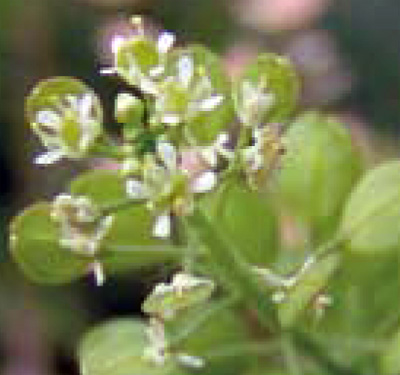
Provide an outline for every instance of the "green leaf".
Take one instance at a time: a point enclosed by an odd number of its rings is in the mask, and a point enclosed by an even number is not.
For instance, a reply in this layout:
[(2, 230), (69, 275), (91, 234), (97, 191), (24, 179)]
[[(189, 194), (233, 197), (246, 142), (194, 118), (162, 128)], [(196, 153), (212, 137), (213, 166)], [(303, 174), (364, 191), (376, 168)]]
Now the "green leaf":
[(247, 190), (237, 184), (231, 184), (224, 189), (208, 196), (204, 197), (203, 203), (206, 210), (213, 219), (216, 224), (218, 230), (224, 233), (236, 246), (240, 251), (246, 261), (251, 264), (264, 265), (270, 264), (274, 258), (279, 247), (277, 219), (271, 203), (266, 195), (262, 193)]
[(291, 125), (286, 134), (285, 142), (287, 151), (282, 160), (282, 169), (279, 175), (279, 193), (286, 208), (289, 212), (315, 224), (319, 220), (332, 220), (339, 212), (355, 180), (358, 176), (360, 168), (358, 156), (353, 148), (349, 133), (343, 126), (332, 119), (313, 112), (309, 112), (302, 115)]
[(127, 200), (127, 197), (125, 189), (125, 180), (119, 175), (117, 171), (107, 170), (102, 170), (98, 169), (83, 173), (70, 182), (70, 193), (77, 196), (81, 195), (90, 197), (96, 204), (102, 207), (117, 204)]
[[(256, 126), (264, 123), (285, 122), (293, 112), (298, 98), (299, 88), (299, 81), (292, 65), (289, 60), (281, 56), (270, 53), (261, 53), (255, 62), (247, 66), (240, 78), (235, 83), (233, 90), (233, 96), (237, 114), (241, 117), (241, 112), (243, 109), (243, 103), (249, 99), (247, 95), (243, 95), (243, 84), (250, 83), (253, 88), (262, 87), (265, 94), (272, 94), (272, 102), (267, 111), (263, 111), (263, 115), (259, 123), (245, 124), (249, 126)], [(246, 118), (249, 115), (245, 114)]]
[(380, 365), (382, 374), (387, 375), (396, 375), (400, 373), (400, 355), (399, 357), (400, 349), (400, 331), (398, 331), (392, 337), (383, 351), (380, 358)]
[(310, 269), (306, 270), (297, 283), (287, 293), (287, 295), (284, 301), (278, 305), (278, 315), (282, 326), (286, 328), (293, 326), (293, 325), (318, 293), (326, 287), (328, 282), (339, 266), (340, 258), (339, 254), (330, 254), (313, 264)]
[[(220, 94), (224, 96), (223, 102), (214, 109), (208, 112), (199, 113), (186, 124), (191, 135), (199, 145), (207, 145), (214, 141), (216, 137), (222, 130), (226, 129), (227, 125), (233, 120), (234, 116), (233, 105), (230, 96), (230, 85), (228, 80), (224, 73), (222, 65), (219, 57), (206, 48), (200, 45), (191, 45), (186, 48), (178, 49), (171, 53), (168, 64), (171, 74), (176, 75), (177, 61), (183, 56), (191, 56), (194, 66), (194, 75), (192, 84), (194, 89), (204, 73), (209, 78), (214, 94)], [(196, 90), (191, 90), (188, 95), (192, 94)]]
[[(246, 348), (246, 344), (251, 340), (242, 319), (238, 316), (230, 309), (221, 307), (217, 302), (206, 304), (199, 308), (193, 309), (186, 315), (181, 315), (172, 321), (166, 323), (166, 328), (168, 333), (171, 338), (171, 345), (175, 344), (179, 349), (179, 351), (205, 359), (205, 366), (201, 371), (202, 375), (222, 374), (226, 375), (242, 373), (243, 369), (250, 361), (248, 353), (242, 350)], [(225, 355), (231, 351), (236, 350), (237, 354), (229, 356)], [(174, 343), (173, 338), (179, 339)]]
[(98, 257), (103, 263), (106, 271), (122, 271), (162, 263), (168, 261), (175, 261), (180, 258), (181, 251), (173, 246), (170, 242), (152, 237), (152, 230), (154, 221), (153, 217), (143, 202), (134, 202), (130, 204), (126, 195), (124, 179), (115, 171), (95, 170), (83, 174), (71, 182), (70, 189), (71, 193), (77, 196), (81, 195), (90, 197), (96, 203), (107, 210), (115, 207), (113, 223), (102, 243), (102, 249)]
[(92, 259), (74, 253), (67, 249), (63, 248), (59, 245), (59, 234), (57, 225), (50, 219), (50, 204), (41, 202), (34, 205), (24, 211), (13, 220), (10, 229), (11, 251), (17, 263), (23, 270), (26, 275), (35, 282), (49, 284), (60, 284), (69, 282), (87, 273), (88, 265)]
[(164, 365), (156, 366), (144, 359), (144, 350), (148, 344), (146, 333), (146, 326), (142, 321), (131, 319), (118, 319), (99, 326), (90, 331), (83, 339), (79, 347), (79, 361), (82, 375), (154, 375), (179, 374), (179, 369), (171, 362)]
[(100, 257), (103, 261), (106, 269), (113, 270), (125, 270), (164, 263), (164, 262), (179, 261), (183, 252), (174, 246), (169, 241), (158, 239), (152, 237), (153, 219), (144, 204), (125, 209), (115, 214), (113, 224), (109, 232), (104, 239), (104, 251), (101, 252)]
[(349, 250), (355, 252), (372, 254), (395, 249), (399, 247), (400, 241), (400, 162), (396, 160), (387, 162), (373, 169), (366, 174), (355, 188), (352, 193), (345, 207), (341, 225), (341, 230), (342, 236), (346, 237), (349, 241)]

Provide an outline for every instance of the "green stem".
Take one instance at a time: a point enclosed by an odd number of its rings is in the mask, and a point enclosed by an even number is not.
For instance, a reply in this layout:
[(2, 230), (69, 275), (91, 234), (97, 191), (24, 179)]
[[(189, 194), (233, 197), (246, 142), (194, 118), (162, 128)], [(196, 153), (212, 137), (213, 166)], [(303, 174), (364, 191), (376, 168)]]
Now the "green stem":
[(271, 331), (275, 331), (277, 326), (276, 317), (270, 298), (265, 289), (259, 284), (246, 263), (241, 256), (239, 252), (231, 242), (217, 230), (216, 226), (208, 216), (198, 208), (196, 208), (193, 215), (186, 219), (190, 229), (207, 249), (209, 253), (208, 259), (218, 271), (224, 280), (229, 280), (228, 288), (234, 293), (240, 292), (243, 302), (247, 307), (255, 310), (260, 324)]
[(295, 346), (293, 345), (293, 341), (291, 337), (287, 332), (282, 335), (281, 342), (282, 352), (286, 367), (289, 375), (302, 375), (303, 373), (301, 368), (301, 364), (297, 355)]
[(305, 334), (301, 332), (292, 332), (292, 337), (293, 341), (296, 345), (296, 347), (303, 351), (307, 356), (311, 358), (322, 368), (327, 371), (328, 374), (335, 375), (362, 375), (358, 371), (354, 370), (343, 365), (338, 363), (331, 358), (330, 358), (328, 353), (326, 353), (324, 349), (320, 347), (310, 338)]
[(114, 213), (124, 209), (127, 209), (133, 206), (146, 203), (146, 199), (125, 199), (127, 200), (122, 200), (113, 204), (101, 207), (100, 212), (101, 212), (101, 216), (106, 216)]
[(267, 341), (265, 342), (248, 342), (237, 344), (232, 344), (221, 347), (215, 348), (208, 353), (205, 354), (201, 357), (208, 361), (218, 359), (222, 359), (236, 357), (251, 355), (258, 355), (263, 356), (275, 354), (279, 352), (280, 346), (278, 342), (274, 341)]

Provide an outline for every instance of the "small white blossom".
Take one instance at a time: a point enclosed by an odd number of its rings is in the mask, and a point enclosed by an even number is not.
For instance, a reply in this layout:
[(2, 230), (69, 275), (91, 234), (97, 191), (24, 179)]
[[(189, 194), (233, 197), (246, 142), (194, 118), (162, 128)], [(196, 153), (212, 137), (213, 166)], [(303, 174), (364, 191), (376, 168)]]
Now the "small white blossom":
[(102, 266), (95, 258), (103, 239), (109, 231), (113, 222), (113, 216), (100, 216), (98, 210), (88, 197), (76, 197), (66, 194), (62, 194), (57, 196), (52, 205), (51, 218), (59, 224), (60, 232), (60, 245), (64, 248), (82, 255), (89, 257), (93, 257), (94, 261), (90, 264), (89, 269), (95, 276), (97, 285), (101, 285), (104, 281), (104, 274)]
[(184, 156), (178, 154), (172, 144), (164, 141), (157, 142), (156, 158), (160, 161), (156, 161), (151, 157), (143, 167), (143, 178), (129, 178), (126, 183), (126, 187), (127, 195), (133, 199), (149, 199), (148, 207), (156, 213), (156, 217), (153, 229), (153, 236), (159, 238), (168, 238), (171, 233), (171, 213), (179, 216), (185, 215), (191, 212), (193, 207), (193, 194), (207, 192), (213, 189), (217, 183), (217, 175), (211, 168), (194, 171), (188, 170), (182, 161)]
[(275, 103), (275, 98), (274, 94), (268, 91), (263, 82), (259, 82), (256, 86), (251, 81), (245, 80), (240, 84), (239, 91), (239, 97), (235, 100), (236, 111), (241, 122), (244, 126), (255, 127), (261, 125), (265, 115)]
[(43, 165), (51, 164), (63, 158), (68, 158), (77, 159), (83, 157), (101, 133), (101, 111), (96, 96), (89, 92), (84, 94), (68, 95), (59, 99), (58, 105), (37, 111), (33, 124), (33, 129), (40, 139), (47, 150), (47, 152), (35, 158), (35, 163)]
[(208, 75), (204, 70), (200, 69), (195, 76), (195, 67), (193, 59), (189, 54), (180, 57), (176, 64), (176, 75), (167, 77), (164, 85), (160, 86), (156, 101), (155, 110), (161, 122), (167, 125), (177, 125), (183, 122), (188, 121), (200, 113), (211, 112), (221, 105), (224, 99), (223, 95), (216, 92)]
[(175, 37), (173, 33), (166, 31), (160, 33), (155, 43), (155, 50), (157, 54), (157, 64), (149, 67), (144, 68), (140, 63), (138, 58), (132, 50), (127, 52), (125, 56), (128, 60), (128, 68), (119, 66), (117, 59), (117, 57), (121, 49), (132, 44), (136, 40), (146, 40), (150, 42), (153, 42), (140, 27), (140, 31), (137, 35), (129, 36), (124, 36), (118, 35), (114, 36), (111, 42), (111, 50), (114, 56), (114, 66), (100, 69), (101, 74), (109, 75), (110, 74), (119, 74), (130, 83), (136, 85), (145, 93), (155, 95), (158, 93), (158, 85), (164, 74), (165, 68), (165, 56), (171, 49), (175, 41)]

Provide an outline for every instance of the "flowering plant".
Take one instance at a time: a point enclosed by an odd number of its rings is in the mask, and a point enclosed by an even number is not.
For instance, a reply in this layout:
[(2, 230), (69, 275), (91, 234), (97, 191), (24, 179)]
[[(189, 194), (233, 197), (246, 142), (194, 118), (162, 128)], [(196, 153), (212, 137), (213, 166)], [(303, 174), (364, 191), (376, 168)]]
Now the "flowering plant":
[[(400, 333), (392, 333), (400, 317), (389, 296), (400, 292), (399, 273), (393, 271), (379, 290), (379, 303), (371, 303), (370, 286), (361, 276), (367, 272), (374, 279), (395, 267), (400, 243), (400, 164), (396, 159), (367, 171), (346, 127), (332, 118), (313, 111), (295, 115), (299, 86), (294, 69), (285, 57), (263, 52), (233, 81), (225, 76), (218, 57), (200, 45), (173, 48), (175, 36), (164, 31), (155, 39), (146, 34), (138, 17), (132, 19), (136, 32), (131, 38), (116, 36), (112, 42), (113, 64), (101, 73), (117, 75), (128, 87), (115, 96), (115, 124), (104, 124), (102, 103), (92, 89), (76, 78), (58, 77), (42, 81), (31, 91), (26, 103), (28, 121), (47, 151), (35, 158), (35, 164), (46, 165), (66, 159), (108, 158), (116, 168), (90, 170), (76, 177), (54, 201), (36, 203), (14, 218), (10, 228), (11, 250), (16, 261), (31, 280), (47, 284), (65, 284), (90, 273), (101, 286), (110, 274), (169, 262), (176, 271), (170, 281), (156, 285), (141, 307), (149, 322), (138, 319), (117, 319), (88, 332), (78, 349), (82, 375), (180, 374), (193, 373), (218, 374), (359, 374), (374, 373), (397, 374), (400, 370), (398, 355)], [(358, 321), (366, 322), (357, 329), (348, 329)]]

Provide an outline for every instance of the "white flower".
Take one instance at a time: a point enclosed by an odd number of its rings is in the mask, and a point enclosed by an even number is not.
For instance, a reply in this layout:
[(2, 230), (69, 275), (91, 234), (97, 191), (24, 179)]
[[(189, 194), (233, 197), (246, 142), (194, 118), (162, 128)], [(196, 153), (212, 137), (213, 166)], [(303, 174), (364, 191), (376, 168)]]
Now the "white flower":
[(260, 82), (256, 85), (247, 79), (240, 83), (238, 96), (235, 101), (236, 112), (242, 124), (246, 126), (253, 127), (261, 125), (265, 115), (275, 103), (275, 97), (273, 93), (267, 91), (264, 83)]
[(57, 105), (51, 108), (45, 108), (37, 111), (33, 126), (33, 130), (39, 137), (46, 148), (47, 152), (36, 157), (35, 163), (43, 165), (51, 164), (63, 158), (68, 158), (77, 159), (82, 157), (86, 154), (101, 132), (101, 110), (98, 106), (97, 99), (94, 93), (89, 92), (82, 94), (72, 94), (59, 98)]
[(160, 238), (168, 238), (171, 233), (171, 214), (180, 215), (185, 215), (191, 212), (193, 207), (193, 194), (207, 192), (213, 189), (217, 182), (217, 175), (211, 168), (193, 172), (193, 171), (183, 168), (181, 162), (182, 155), (178, 155), (173, 145), (164, 141), (157, 142), (156, 158), (161, 162), (156, 162), (154, 158), (150, 158), (143, 168), (143, 179), (131, 178), (127, 180), (126, 185), (127, 195), (133, 199), (149, 199), (149, 208), (156, 212), (156, 217), (153, 229), (153, 236)]
[[(119, 35), (114, 36), (111, 42), (111, 49), (114, 56), (114, 66), (107, 68), (101, 69), (101, 74), (118, 74), (125, 79), (131, 84), (136, 85), (145, 93), (155, 95), (158, 91), (158, 82), (162, 79), (165, 69), (165, 59), (166, 55), (171, 49), (175, 41), (175, 37), (173, 33), (166, 31), (161, 32), (154, 44), (157, 63), (149, 67), (141, 65), (140, 56), (136, 55), (133, 45), (136, 41), (144, 40), (150, 43), (154, 42), (145, 35), (143, 30), (137, 35), (128, 37)], [(127, 50), (124, 56), (128, 61), (128, 67), (120, 65), (118, 58), (120, 51), (127, 46)]]
[(113, 222), (113, 216), (100, 216), (98, 210), (90, 199), (86, 197), (76, 197), (66, 194), (62, 194), (56, 197), (52, 205), (51, 218), (59, 224), (60, 234), (59, 244), (64, 248), (82, 255), (93, 258), (93, 261), (88, 268), (94, 273), (98, 286), (104, 282), (104, 275), (101, 263), (96, 260), (96, 256), (102, 241), (109, 231)]
[(223, 103), (224, 96), (215, 92), (211, 80), (205, 71), (201, 69), (195, 77), (195, 68), (193, 59), (188, 53), (180, 57), (176, 63), (177, 75), (167, 77), (164, 84), (160, 86), (156, 101), (155, 109), (158, 117), (162, 123), (173, 126), (189, 120), (200, 113), (213, 111)]

